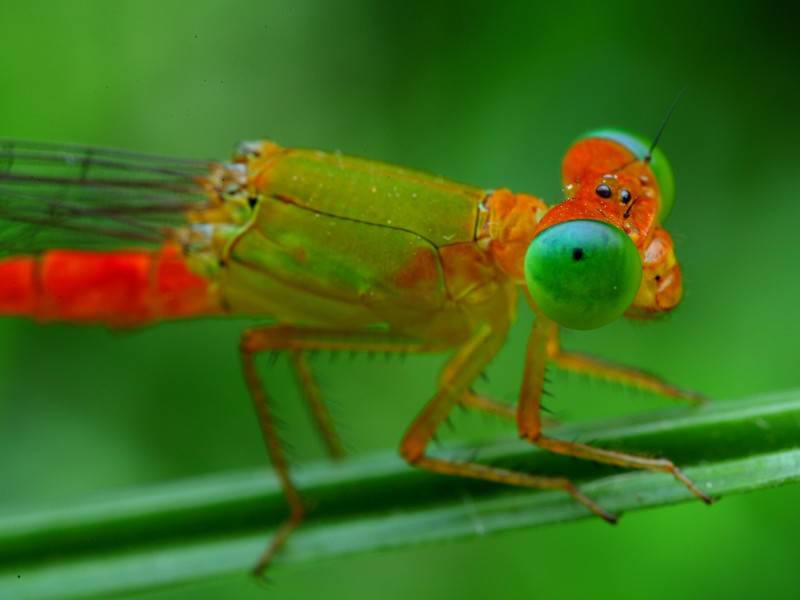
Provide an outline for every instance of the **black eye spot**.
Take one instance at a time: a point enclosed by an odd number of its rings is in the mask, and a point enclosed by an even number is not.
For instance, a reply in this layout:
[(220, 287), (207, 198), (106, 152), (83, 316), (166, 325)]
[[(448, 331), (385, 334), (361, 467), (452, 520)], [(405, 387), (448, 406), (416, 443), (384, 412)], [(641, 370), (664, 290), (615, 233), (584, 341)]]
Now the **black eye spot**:
[(575, 248), (572, 253), (572, 257), (574, 261), (579, 261), (583, 258), (584, 254), (584, 252), (582, 248)]
[(628, 204), (631, 200), (632, 196), (629, 190), (625, 189), (623, 189), (620, 193), (620, 199), (623, 204)]
[(606, 184), (601, 184), (597, 186), (595, 191), (597, 195), (603, 198), (610, 198), (612, 195), (612, 191), (610, 187)]
[(249, 197), (248, 199), (248, 203), (251, 209), (255, 207), (257, 203), (257, 197)]
[(656, 282), (660, 282), (661, 280), (661, 276), (656, 274), (654, 278)]

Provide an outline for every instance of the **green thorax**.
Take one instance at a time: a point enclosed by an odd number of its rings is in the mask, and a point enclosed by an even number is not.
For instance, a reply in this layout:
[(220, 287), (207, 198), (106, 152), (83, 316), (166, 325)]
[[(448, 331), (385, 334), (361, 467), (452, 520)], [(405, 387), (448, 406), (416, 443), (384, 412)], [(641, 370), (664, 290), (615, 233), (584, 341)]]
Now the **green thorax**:
[(480, 205), (486, 194), (482, 189), (452, 182), (443, 178), (379, 162), (313, 150), (287, 149), (267, 143), (260, 145), (261, 155), (250, 159), (248, 169), (252, 190), (260, 197), (271, 196), (323, 214), (409, 231), (428, 240), (438, 247), (474, 240)]

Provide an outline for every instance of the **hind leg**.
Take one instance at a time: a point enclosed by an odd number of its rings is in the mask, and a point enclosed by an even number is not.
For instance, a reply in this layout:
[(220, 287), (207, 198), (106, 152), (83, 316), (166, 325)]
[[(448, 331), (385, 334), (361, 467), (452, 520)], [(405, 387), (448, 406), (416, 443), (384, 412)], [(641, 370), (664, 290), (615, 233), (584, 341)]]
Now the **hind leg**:
[(269, 325), (246, 330), (241, 336), (240, 353), (244, 376), (253, 403), (269, 457), (281, 484), (289, 509), (289, 516), (279, 527), (253, 569), (253, 574), (262, 575), (274, 557), (305, 516), (305, 508), (300, 494), (292, 480), (288, 463), (275, 423), (268, 396), (255, 367), (255, 357), (262, 352), (276, 350), (287, 350), (291, 352), (292, 363), (323, 435), (332, 436), (327, 443), (338, 443), (328, 415), (302, 353), (309, 350), (335, 350), (389, 352), (432, 352), (446, 350), (444, 346), (424, 343), (376, 332), (333, 331), (301, 328), (279, 325)]

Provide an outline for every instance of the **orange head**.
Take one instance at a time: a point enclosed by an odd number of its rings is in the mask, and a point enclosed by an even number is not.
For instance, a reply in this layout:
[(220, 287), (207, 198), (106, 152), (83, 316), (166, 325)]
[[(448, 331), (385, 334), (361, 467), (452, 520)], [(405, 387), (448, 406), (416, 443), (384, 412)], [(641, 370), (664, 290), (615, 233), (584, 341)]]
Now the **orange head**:
[(562, 178), (568, 198), (589, 201), (608, 200), (622, 214), (647, 236), (647, 230), (656, 223), (664, 223), (674, 203), (674, 179), (671, 168), (663, 152), (658, 148), (652, 149), (646, 140), (633, 134), (617, 130), (598, 130), (589, 133), (578, 139), (567, 152), (562, 165)]
[(562, 179), (569, 199), (561, 205), (577, 204), (590, 207), (603, 214), (598, 218), (622, 228), (634, 243), (640, 255), (642, 266), (642, 277), (640, 288), (625, 315), (634, 318), (649, 318), (673, 309), (679, 303), (682, 296), (681, 272), (675, 256), (673, 241), (661, 224), (668, 214), (674, 201), (674, 180), (669, 163), (660, 149), (652, 150), (647, 141), (633, 134), (616, 130), (599, 130), (583, 136), (568, 151), (562, 164)]
[(562, 325), (582, 329), (598, 327), (624, 314), (634, 318), (648, 318), (672, 309), (678, 304), (682, 294), (680, 269), (676, 260), (672, 240), (660, 224), (669, 212), (675, 194), (671, 170), (662, 152), (634, 135), (612, 130), (592, 133), (578, 140), (567, 153), (563, 167), (563, 179), (568, 199), (546, 211), (533, 210), (530, 200), (517, 205), (517, 198), (504, 190), (488, 199), (490, 250), (497, 264), (516, 281), (525, 281), (535, 303), (542, 312)]
[(680, 267), (675, 256), (673, 243), (669, 234), (663, 228), (657, 227), (644, 250), (642, 257), (642, 280), (638, 291), (631, 305), (625, 314), (631, 318), (648, 319), (675, 308), (682, 298), (682, 279)]
[(652, 150), (646, 140), (630, 133), (614, 130), (599, 130), (581, 137), (568, 151), (562, 166), (562, 177), (569, 200), (563, 204), (575, 203), (591, 207), (604, 214), (598, 218), (622, 228), (636, 246), (642, 262), (642, 278), (639, 290), (625, 315), (634, 318), (649, 318), (672, 309), (679, 303), (683, 293), (680, 267), (675, 256), (675, 250), (671, 236), (660, 226), (672, 207), (675, 187), (672, 170), (662, 150)]

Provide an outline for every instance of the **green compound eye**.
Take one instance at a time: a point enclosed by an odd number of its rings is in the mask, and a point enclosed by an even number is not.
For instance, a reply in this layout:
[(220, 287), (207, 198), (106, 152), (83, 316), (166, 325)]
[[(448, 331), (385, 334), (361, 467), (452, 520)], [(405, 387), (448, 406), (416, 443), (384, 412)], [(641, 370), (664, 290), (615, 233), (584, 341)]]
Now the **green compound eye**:
[[(658, 217), (662, 224), (668, 216), (674, 203), (675, 195), (675, 185), (672, 169), (663, 151), (657, 147), (653, 152), (649, 165), (655, 176), (659, 187), (661, 202)], [(580, 139), (595, 137), (614, 141), (624, 146), (638, 159), (644, 159), (647, 155), (651, 143), (648, 139), (637, 134), (617, 129), (599, 129), (585, 133)]]
[(525, 276), (528, 288), (536, 303), (545, 315), (564, 326), (575, 329), (594, 329), (619, 318), (632, 302), (639, 288), (642, 271), (640, 258), (635, 246), (628, 236), (618, 228), (600, 221), (588, 220), (572, 220), (556, 224), (540, 232), (530, 244), (525, 257)]

